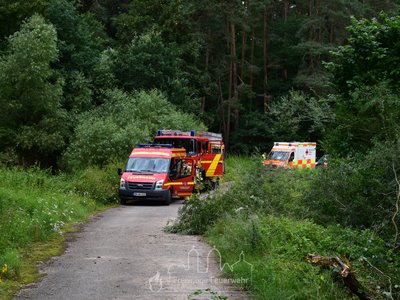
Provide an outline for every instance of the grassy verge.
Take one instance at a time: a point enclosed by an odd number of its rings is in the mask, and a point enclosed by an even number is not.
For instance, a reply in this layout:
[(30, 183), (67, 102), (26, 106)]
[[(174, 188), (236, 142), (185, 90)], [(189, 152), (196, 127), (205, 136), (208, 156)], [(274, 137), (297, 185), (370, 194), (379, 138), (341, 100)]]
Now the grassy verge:
[(45, 171), (37, 169), (24, 170), (14, 169), (10, 170), (0, 169), (0, 228), (0, 298), (9, 299), (22, 285), (36, 280), (40, 277), (36, 266), (39, 261), (44, 261), (53, 256), (62, 253), (64, 242), (64, 234), (77, 228), (73, 224), (87, 220), (89, 216), (105, 209), (116, 202), (115, 191), (115, 180), (108, 170), (88, 169), (78, 174), (72, 175), (60, 174), (54, 177)]
[[(338, 270), (334, 268), (323, 268), (309, 264), (306, 259), (307, 254), (314, 253), (325, 256), (337, 256), (350, 263), (359, 281), (367, 294), (376, 299), (396, 299), (400, 297), (400, 257), (392, 248), (392, 244), (372, 229), (343, 226), (331, 221), (318, 223), (314, 220), (320, 220), (325, 208), (310, 210), (308, 197), (314, 189), (313, 183), (319, 179), (320, 172), (302, 172), (291, 170), (271, 170), (260, 173), (259, 161), (246, 158), (230, 157), (227, 162), (227, 178), (234, 183), (228, 191), (204, 200), (194, 198), (187, 202), (180, 210), (178, 221), (167, 229), (170, 231), (184, 233), (205, 235), (211, 245), (216, 247), (221, 252), (223, 263), (234, 264), (243, 252), (247, 264), (237, 264), (232, 270), (225, 268), (226, 275), (247, 289), (258, 299), (350, 299), (354, 297), (344, 285)], [(248, 263), (253, 267), (250, 272)]]

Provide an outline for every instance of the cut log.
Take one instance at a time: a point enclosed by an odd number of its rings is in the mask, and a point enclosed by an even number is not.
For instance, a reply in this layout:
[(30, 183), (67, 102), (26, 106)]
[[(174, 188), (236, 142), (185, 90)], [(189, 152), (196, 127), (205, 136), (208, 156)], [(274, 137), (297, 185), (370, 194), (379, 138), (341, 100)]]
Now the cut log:
[(308, 263), (315, 265), (319, 265), (323, 267), (329, 268), (333, 268), (335, 270), (340, 270), (340, 274), (343, 279), (344, 284), (349, 288), (351, 292), (355, 294), (359, 299), (364, 300), (370, 300), (372, 297), (368, 296), (361, 284), (357, 280), (351, 268), (350, 262), (346, 259), (346, 263), (338, 257), (326, 257), (318, 255), (319, 254), (309, 253), (306, 258)]

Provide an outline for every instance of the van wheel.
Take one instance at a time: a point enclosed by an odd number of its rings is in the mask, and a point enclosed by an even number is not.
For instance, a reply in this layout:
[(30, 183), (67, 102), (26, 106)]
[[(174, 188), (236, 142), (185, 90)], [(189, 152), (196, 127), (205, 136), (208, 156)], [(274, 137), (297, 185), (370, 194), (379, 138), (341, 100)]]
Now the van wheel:
[(164, 201), (165, 206), (166, 205), (170, 205), (172, 197), (171, 192), (171, 190), (169, 190), (167, 196)]
[(122, 205), (126, 205), (127, 202), (126, 199), (120, 199), (120, 204)]

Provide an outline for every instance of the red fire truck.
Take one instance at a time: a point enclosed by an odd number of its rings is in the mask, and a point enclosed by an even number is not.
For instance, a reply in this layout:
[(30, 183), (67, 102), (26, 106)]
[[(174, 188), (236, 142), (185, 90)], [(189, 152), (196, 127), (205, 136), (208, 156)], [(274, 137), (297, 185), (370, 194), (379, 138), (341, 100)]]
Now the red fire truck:
[(224, 144), (222, 138), (222, 134), (201, 131), (197, 133), (193, 130), (189, 132), (184, 132), (176, 130), (158, 130), (157, 135), (154, 139), (154, 143), (159, 144), (170, 144), (175, 148), (185, 148), (188, 156), (193, 159), (196, 167), (196, 183), (199, 185), (210, 184), (212, 188), (216, 187), (224, 174)]
[(119, 169), (120, 180), (119, 195), (122, 204), (125, 204), (127, 200), (137, 199), (156, 200), (161, 200), (166, 204), (170, 204), (172, 198), (182, 198), (190, 196), (196, 190), (202, 190), (207, 183), (213, 187), (217, 186), (220, 179), (224, 173), (224, 147), (221, 135), (207, 132), (199, 132), (196, 136), (194, 131), (186, 132), (168, 130), (159, 130), (153, 144), (143, 144), (139, 145), (133, 149), (124, 170)]

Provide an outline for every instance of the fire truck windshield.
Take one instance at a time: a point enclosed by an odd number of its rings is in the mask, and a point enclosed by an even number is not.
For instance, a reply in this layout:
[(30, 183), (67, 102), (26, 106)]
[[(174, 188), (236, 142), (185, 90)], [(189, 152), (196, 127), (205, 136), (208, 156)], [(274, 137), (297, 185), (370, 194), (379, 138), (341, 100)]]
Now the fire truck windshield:
[(189, 155), (193, 155), (197, 153), (196, 140), (192, 138), (182, 138), (176, 137), (178, 138), (158, 138), (160, 139), (155, 138), (154, 142), (157, 144), (171, 144), (175, 148), (185, 148), (185, 149), (188, 154)]
[(167, 173), (169, 167), (170, 159), (168, 158), (160, 158), (140, 157), (131, 157), (128, 161), (126, 167), (126, 171), (129, 172), (140, 172), (163, 173)]
[(271, 151), (268, 158), (270, 160), (274, 160), (287, 161), (287, 160), (289, 156), (290, 152), (280, 151)]

